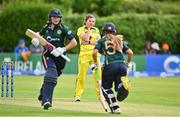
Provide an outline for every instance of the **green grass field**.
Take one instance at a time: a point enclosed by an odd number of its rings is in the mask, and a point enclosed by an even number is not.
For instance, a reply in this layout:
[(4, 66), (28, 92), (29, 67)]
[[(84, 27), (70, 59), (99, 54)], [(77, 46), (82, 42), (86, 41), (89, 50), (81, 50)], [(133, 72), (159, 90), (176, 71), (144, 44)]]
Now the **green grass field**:
[(150, 116), (155, 117), (164, 116), (180, 116), (180, 77), (168, 78), (130, 78), (132, 86), (130, 94), (128, 98), (124, 101), (119, 103), (122, 111), (122, 115), (117, 115), (113, 114), (105, 113), (99, 102), (97, 100), (95, 94), (94, 81), (89, 74), (86, 80), (86, 87), (80, 103), (73, 102), (75, 83), (76, 75), (62, 75), (59, 79), (58, 84), (55, 89), (53, 107), (48, 110), (43, 110), (39, 103), (37, 99), (39, 93), (39, 89), (43, 80), (42, 76), (15, 76), (15, 98), (0, 98), (0, 116), (96, 116), (94, 117), (103, 116), (124, 116), (128, 117)]

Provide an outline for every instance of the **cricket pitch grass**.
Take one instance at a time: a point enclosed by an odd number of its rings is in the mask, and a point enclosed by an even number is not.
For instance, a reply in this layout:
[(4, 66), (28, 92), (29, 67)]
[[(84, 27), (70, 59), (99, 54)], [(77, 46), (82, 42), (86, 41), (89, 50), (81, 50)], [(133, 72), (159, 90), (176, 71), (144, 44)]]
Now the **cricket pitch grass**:
[(10, 98), (0, 97), (0, 116), (78, 116), (87, 117), (92, 116), (96, 117), (105, 116), (113, 116), (111, 117), (119, 116), (124, 117), (122, 116), (130, 117), (149, 116), (154, 117), (175, 116), (180, 117), (180, 77), (162, 78), (157, 77), (145, 78), (130, 78), (131, 84), (131, 88), (130, 93), (127, 99), (122, 102), (119, 102), (122, 112), (120, 115), (106, 113), (103, 109), (101, 105), (97, 100), (95, 92), (95, 88), (93, 79), (90, 74), (87, 76), (85, 84), (85, 89), (84, 93), (81, 98), (81, 102), (73, 102), (75, 87), (76, 75), (63, 75), (58, 79), (58, 83), (55, 89), (54, 93), (54, 97), (53, 106), (48, 110), (43, 110), (40, 104), (37, 99), (39, 93), (39, 89), (43, 80), (43, 76), (15, 76), (15, 86), (14, 97)]

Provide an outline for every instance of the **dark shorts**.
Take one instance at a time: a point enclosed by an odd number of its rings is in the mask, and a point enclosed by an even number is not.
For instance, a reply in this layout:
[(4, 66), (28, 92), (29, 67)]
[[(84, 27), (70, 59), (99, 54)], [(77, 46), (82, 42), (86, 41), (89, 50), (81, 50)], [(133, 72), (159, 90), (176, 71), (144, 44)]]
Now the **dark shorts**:
[(127, 75), (127, 71), (126, 64), (122, 62), (118, 62), (116, 63), (109, 64), (104, 66), (102, 73), (102, 85), (104, 89), (111, 89), (113, 85), (114, 82), (115, 87), (114, 87), (117, 92), (118, 86), (121, 82), (121, 78), (122, 76), (126, 76)]
[[(60, 56), (59, 57), (55, 57), (52, 55), (47, 51), (46, 53), (46, 50), (43, 54), (42, 58), (43, 64), (45, 69), (48, 70), (49, 69), (48, 66), (52, 66), (55, 65), (54, 68), (55, 66), (58, 74), (59, 77), (61, 74), (63, 69), (64, 69), (66, 62), (66, 60)], [(49, 60), (50, 59), (52, 60)]]

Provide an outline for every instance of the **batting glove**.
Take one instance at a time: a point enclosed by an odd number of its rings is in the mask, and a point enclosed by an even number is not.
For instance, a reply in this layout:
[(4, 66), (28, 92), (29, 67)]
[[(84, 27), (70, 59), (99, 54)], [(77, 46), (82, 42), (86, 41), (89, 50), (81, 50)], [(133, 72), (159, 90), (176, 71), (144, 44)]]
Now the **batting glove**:
[(62, 48), (60, 47), (57, 48), (51, 51), (51, 54), (55, 56), (55, 57), (59, 57), (61, 55), (66, 51), (65, 47)]
[(127, 68), (130, 68), (130, 63), (129, 62), (125, 62)]
[(36, 47), (40, 46), (39, 45), (39, 40), (35, 38), (34, 37), (31, 41), (32, 45), (34, 45)]
[(94, 72), (95, 72), (96, 69), (97, 71), (98, 65), (96, 64), (92, 64), (90, 67), (91, 71)]

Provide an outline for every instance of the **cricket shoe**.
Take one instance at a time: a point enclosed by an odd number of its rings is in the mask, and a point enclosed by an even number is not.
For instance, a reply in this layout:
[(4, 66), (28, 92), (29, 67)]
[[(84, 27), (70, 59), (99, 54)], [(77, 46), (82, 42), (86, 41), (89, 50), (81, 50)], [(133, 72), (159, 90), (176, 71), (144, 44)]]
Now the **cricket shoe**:
[(41, 102), (42, 100), (42, 95), (39, 95), (38, 97), (38, 101)]
[(120, 108), (116, 108), (118, 109), (113, 110), (113, 114), (120, 114), (121, 113), (121, 109)]
[(53, 106), (49, 103), (51, 102), (45, 102), (43, 105), (44, 109), (47, 110), (51, 107)]
[(80, 102), (80, 97), (75, 97), (74, 102)]

